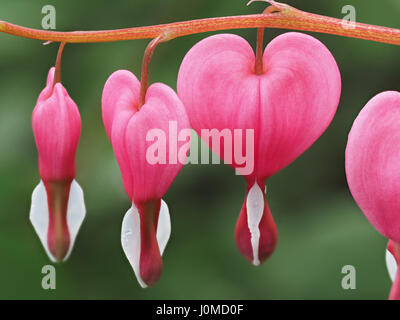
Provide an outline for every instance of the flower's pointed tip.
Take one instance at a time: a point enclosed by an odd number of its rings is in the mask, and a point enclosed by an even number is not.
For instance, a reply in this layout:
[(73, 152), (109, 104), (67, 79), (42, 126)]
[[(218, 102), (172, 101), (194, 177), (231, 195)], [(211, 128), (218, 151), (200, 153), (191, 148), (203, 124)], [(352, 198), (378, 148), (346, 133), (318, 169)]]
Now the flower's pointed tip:
[(48, 199), (46, 189), (42, 181), (37, 185), (32, 194), (32, 200), (29, 218), (49, 258), (53, 262), (62, 262), (68, 259), (72, 251), (76, 237), (84, 219), (86, 212), (83, 195), (83, 191), (77, 182), (74, 179), (70, 187), (68, 202), (67, 217), (67, 224), (69, 236), (67, 240), (64, 236), (54, 241), (50, 247), (49, 242), (49, 218)]
[[(162, 261), (157, 259), (150, 265), (141, 270), (141, 265), (140, 261), (141, 255), (141, 226), (140, 215), (135, 205), (133, 205), (126, 213), (123, 219), (121, 231), (121, 242), (123, 250), (134, 272), (138, 282), (141, 287), (144, 288), (150, 287), (157, 282), (161, 274), (162, 268)], [(160, 213), (159, 211), (156, 234), (156, 237), (160, 255), (163, 254), (171, 233), (171, 225), (169, 212), (167, 204), (161, 199)]]

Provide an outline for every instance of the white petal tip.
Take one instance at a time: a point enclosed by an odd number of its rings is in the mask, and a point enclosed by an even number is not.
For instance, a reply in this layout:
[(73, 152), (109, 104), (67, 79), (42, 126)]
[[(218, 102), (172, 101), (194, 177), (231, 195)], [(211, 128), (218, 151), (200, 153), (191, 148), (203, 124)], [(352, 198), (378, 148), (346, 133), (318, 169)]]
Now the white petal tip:
[(264, 209), (264, 196), (263, 192), (257, 183), (255, 183), (250, 189), (247, 196), (246, 204), (247, 218), (247, 222), (251, 237), (251, 244), (253, 252), (253, 259), (252, 264), (256, 266), (260, 265), (259, 256), (259, 248), (260, 234), (259, 225), (263, 215)]
[(387, 269), (392, 282), (394, 282), (396, 276), (397, 270), (397, 265), (396, 261), (394, 257), (389, 250), (386, 249), (386, 255), (385, 257)]
[(140, 216), (136, 207), (132, 203), (132, 206), (126, 213), (123, 219), (121, 231), (121, 242), (123, 250), (134, 272), (136, 277), (139, 284), (142, 288), (146, 288), (147, 286), (141, 278), (140, 273), (140, 254), (141, 248), (140, 225)]
[[(123, 219), (121, 231), (121, 242), (123, 250), (134, 272), (139, 284), (143, 289), (148, 287), (142, 279), (140, 275), (140, 264), (141, 246), (140, 223), (140, 216), (138, 210), (133, 203), (132, 206), (126, 213)], [(171, 232), (171, 225), (169, 212), (167, 204), (162, 199), (160, 209), (157, 227), (156, 235), (159, 248), (161, 255), (162, 255), (169, 239)]]
[(77, 182), (74, 179), (71, 185), (69, 195), (67, 213), (67, 224), (69, 232), (70, 242), (69, 248), (65, 257), (61, 260), (56, 259), (49, 250), (47, 239), (49, 222), (49, 214), (47, 193), (44, 185), (42, 181), (37, 185), (32, 194), (32, 199), (29, 218), (49, 258), (53, 262), (62, 262), (67, 260), (70, 255), (74, 245), (76, 237), (85, 217), (86, 211), (84, 202), (83, 191)]
[(253, 261), (252, 264), (254, 266), (259, 266), (260, 264), (260, 262), (258, 261)]
[(169, 210), (167, 205), (162, 199), (161, 202), (160, 211), (159, 215), (156, 235), (159, 248), (161, 255), (162, 255), (169, 240), (171, 232), (171, 224)]

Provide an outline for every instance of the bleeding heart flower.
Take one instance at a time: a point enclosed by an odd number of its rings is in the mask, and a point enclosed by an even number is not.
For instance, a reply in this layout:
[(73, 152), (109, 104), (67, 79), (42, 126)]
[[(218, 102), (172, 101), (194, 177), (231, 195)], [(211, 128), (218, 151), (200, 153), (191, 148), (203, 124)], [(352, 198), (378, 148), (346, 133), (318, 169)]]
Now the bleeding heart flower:
[(81, 133), (81, 121), (78, 108), (61, 83), (54, 83), (54, 76), (55, 68), (51, 68), (48, 75), (46, 86), (40, 94), (33, 112), (32, 120), (33, 130), (39, 156), (39, 171), (41, 179), (40, 184), (33, 190), (30, 214), (30, 219), (51, 261), (62, 261), (67, 259), (70, 254), (78, 232), (85, 216), (85, 207), (82, 189), (74, 179), (75, 173), (75, 155)]
[[(107, 134), (112, 144), (121, 172), (124, 188), (132, 203), (132, 207), (126, 214), (123, 220), (121, 235), (122, 247), (134, 271), (140, 286), (145, 287), (153, 285), (161, 275), (162, 267), (162, 261), (161, 257), (170, 235), (170, 219), (168, 207), (162, 198), (182, 167), (187, 154), (178, 161), (155, 162), (149, 158), (155, 136), (151, 132), (160, 132), (164, 134), (164, 138), (156, 135), (160, 143), (165, 145), (165, 158), (169, 160), (173, 159), (173, 152), (184, 147), (184, 140), (172, 137), (171, 124), (175, 124), (175, 132), (184, 132), (189, 141), (185, 142), (188, 151), (190, 143), (190, 127), (186, 112), (181, 102), (174, 91), (169, 87), (160, 83), (153, 84), (148, 88), (143, 106), (139, 107), (140, 95), (140, 82), (130, 71), (120, 70), (113, 73), (106, 82), (102, 97), (102, 115)], [(176, 142), (176, 147), (170, 144)]]
[(349, 187), (354, 199), (371, 224), (383, 235), (391, 240), (388, 245), (387, 261), (390, 265), (389, 270), (394, 282), (390, 299), (400, 299), (400, 279), (399, 272), (394, 278), (394, 271), (391, 254), (398, 265), (400, 254), (400, 135), (400, 93), (395, 91), (388, 91), (379, 94), (372, 98), (361, 111), (354, 122), (348, 138), (346, 150), (346, 174)]
[[(263, 74), (255, 74), (255, 55), (250, 45), (241, 37), (229, 34), (222, 34), (209, 37), (196, 44), (186, 55), (181, 65), (178, 77), (178, 94), (187, 110), (192, 127), (199, 135), (202, 128), (222, 130), (247, 129), (254, 130), (254, 170), (249, 174), (244, 174), (247, 186), (245, 199), (236, 228), (236, 243), (241, 253), (256, 266), (268, 258), (275, 248), (277, 240), (277, 231), (264, 194), (266, 179), (288, 165), (313, 144), (329, 125), (336, 111), (339, 102), (341, 87), (340, 75), (336, 62), (327, 48), (319, 41), (308, 35), (291, 32), (277, 37), (266, 47), (263, 57)], [(223, 160), (227, 157), (223, 140), (219, 146), (209, 141), (205, 141)], [(240, 151), (246, 150), (246, 140), (241, 146)], [(241, 167), (234, 160), (232, 166), (237, 169)], [(233, 144), (238, 142), (234, 141), (228, 150), (234, 150)]]

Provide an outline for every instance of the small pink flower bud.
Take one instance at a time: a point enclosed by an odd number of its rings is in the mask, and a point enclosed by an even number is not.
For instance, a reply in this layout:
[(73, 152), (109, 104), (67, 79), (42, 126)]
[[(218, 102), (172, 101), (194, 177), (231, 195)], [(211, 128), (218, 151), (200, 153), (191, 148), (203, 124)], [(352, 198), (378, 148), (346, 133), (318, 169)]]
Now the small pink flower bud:
[(48, 255), (52, 261), (62, 261), (67, 259), (73, 247), (75, 239), (85, 215), (85, 209), (82, 190), (74, 179), (75, 173), (75, 155), (81, 132), (81, 121), (78, 108), (61, 83), (54, 83), (54, 74), (55, 68), (51, 68), (48, 75), (46, 86), (40, 94), (33, 112), (32, 121), (34, 135), (39, 157), (39, 172), (41, 180), (32, 195), (32, 201), (30, 215), (30, 219)]

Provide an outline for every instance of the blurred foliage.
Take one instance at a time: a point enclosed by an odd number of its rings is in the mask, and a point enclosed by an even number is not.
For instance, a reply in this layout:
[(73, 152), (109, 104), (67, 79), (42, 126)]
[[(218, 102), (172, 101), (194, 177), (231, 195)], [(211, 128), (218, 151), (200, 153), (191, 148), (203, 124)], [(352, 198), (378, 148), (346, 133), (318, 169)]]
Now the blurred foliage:
[[(384, 90), (400, 90), (399, 47), (330, 35), (313, 34), (331, 50), (341, 70), (343, 87), (340, 106), (332, 124), (319, 140), (296, 161), (267, 182), (269, 204), (279, 229), (280, 239), (276, 252), (262, 267), (254, 268), (237, 253), (233, 238), (234, 227), (244, 196), (244, 182), (226, 165), (190, 165), (183, 168), (165, 198), (170, 207), (173, 227), (172, 237), (165, 253), (163, 277), (154, 288), (145, 290), (139, 288), (130, 266), (123, 254), (120, 243), (120, 229), (123, 215), (130, 205), (122, 187), (119, 170), (101, 120), (101, 92), (106, 79), (113, 71), (123, 68), (131, 70), (139, 77), (141, 59), (147, 40), (94, 44), (72, 44), (65, 47), (63, 62), (63, 83), (80, 108), (83, 128), (77, 155), (77, 179), (85, 191), (87, 218), (82, 227), (69, 262), (57, 266), (57, 290), (47, 292), (41, 288), (41, 267), (50, 263), (28, 219), (31, 193), (38, 181), (37, 156), (31, 129), (31, 113), (38, 95), (44, 85), (48, 69), (54, 63), (58, 45), (52, 44), (44, 46), (38, 41), (0, 34), (0, 153), (0, 298), (45, 299), (306, 299), (386, 299), (391, 285), (384, 262), (386, 240), (373, 229), (353, 200), (346, 185), (344, 170), (344, 152), (348, 133), (358, 112), (372, 96)], [(259, 13), (265, 8), (265, 3), (255, 3), (246, 8), (246, 0), (123, 0), (117, 1), (97, 0), (83, 1), (1, 0), (0, 19), (35, 28), (41, 28), (41, 7), (47, 4), (55, 5), (57, 12), (57, 30), (95, 30), (147, 25), (207, 17)], [(152, 60), (150, 82), (162, 81), (175, 89), (178, 69), (184, 55), (193, 45), (210, 33), (179, 38), (158, 47)], [(399, 28), (399, 0), (370, 1), (353, 0), (351, 4), (357, 9), (357, 21)], [(286, 0), (290, 4), (303, 10), (340, 18), (342, 8), (348, 1)], [(341, 268), (349, 263), (357, 269), (357, 290), (341, 289)], [(243, 36), (255, 47), (255, 30), (235, 30), (229, 31)], [(266, 43), (286, 30), (266, 30)]]

